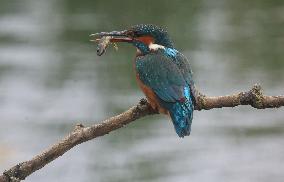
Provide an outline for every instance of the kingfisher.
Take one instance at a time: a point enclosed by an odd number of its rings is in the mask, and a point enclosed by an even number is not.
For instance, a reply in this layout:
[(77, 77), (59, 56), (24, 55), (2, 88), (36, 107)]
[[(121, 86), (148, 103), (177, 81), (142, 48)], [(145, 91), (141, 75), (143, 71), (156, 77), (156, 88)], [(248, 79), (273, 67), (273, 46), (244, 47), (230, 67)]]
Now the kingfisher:
[(146, 96), (146, 97), (152, 108), (162, 114), (168, 115), (171, 119), (177, 134), (180, 138), (190, 135), (195, 101), (194, 99), (195, 89), (190, 65), (188, 59), (174, 47), (174, 45), (167, 31), (158, 26), (150, 24), (141, 24), (130, 27), (128, 30), (104, 32), (93, 34), (102, 38), (106, 36), (110, 37), (110, 42), (116, 43), (119, 42), (124, 42), (129, 43), (136, 47), (136, 55), (133, 66), (135, 71), (137, 81), (139, 86)]

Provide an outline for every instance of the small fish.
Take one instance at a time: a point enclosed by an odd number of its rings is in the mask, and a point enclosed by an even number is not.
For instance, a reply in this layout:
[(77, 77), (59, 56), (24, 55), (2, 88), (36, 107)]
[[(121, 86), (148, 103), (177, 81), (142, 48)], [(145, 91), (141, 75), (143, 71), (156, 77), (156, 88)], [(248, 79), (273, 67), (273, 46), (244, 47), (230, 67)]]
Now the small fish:
[[(97, 49), (97, 55), (99, 56), (103, 55), (106, 51), (106, 50), (109, 45), (109, 44), (113, 44), (114, 47), (117, 52), (118, 48), (118, 47), (116, 43), (112, 42), (111, 43), (111, 39), (114, 37), (110, 36), (102, 36), (101, 38), (93, 40), (89, 40), (92, 42), (98, 42)], [(92, 36), (95, 34), (90, 35)]]
[(97, 54), (99, 56), (103, 55), (105, 53), (108, 46), (111, 42), (110, 41), (112, 37), (110, 36), (104, 36), (100, 39), (98, 39)]

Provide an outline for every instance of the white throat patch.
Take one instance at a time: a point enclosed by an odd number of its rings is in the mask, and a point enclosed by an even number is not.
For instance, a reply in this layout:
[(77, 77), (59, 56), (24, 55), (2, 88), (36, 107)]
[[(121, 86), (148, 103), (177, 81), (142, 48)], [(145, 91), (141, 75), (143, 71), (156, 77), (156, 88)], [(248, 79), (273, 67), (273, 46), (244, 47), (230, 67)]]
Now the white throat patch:
[(157, 44), (155, 44), (151, 43), (150, 45), (149, 43), (149, 49), (152, 51), (157, 51), (159, 49), (165, 49), (165, 47), (161, 45)]

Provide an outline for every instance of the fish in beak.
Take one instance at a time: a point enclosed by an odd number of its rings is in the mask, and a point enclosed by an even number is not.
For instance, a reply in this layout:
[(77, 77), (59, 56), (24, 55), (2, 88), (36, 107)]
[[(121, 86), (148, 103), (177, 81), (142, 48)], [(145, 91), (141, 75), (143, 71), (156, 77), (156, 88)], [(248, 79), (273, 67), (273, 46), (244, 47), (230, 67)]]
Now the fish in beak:
[(132, 38), (134, 37), (130, 36), (132, 34), (128, 31), (127, 30), (123, 31), (118, 31), (106, 32), (102, 32), (89, 35), (93, 38), (91, 41), (96, 42), (98, 42), (97, 51), (97, 55), (100, 56), (104, 54), (109, 44), (114, 43), (114, 44), (117, 49), (117, 47), (115, 43), (118, 42), (125, 42), (132, 43), (134, 39)]

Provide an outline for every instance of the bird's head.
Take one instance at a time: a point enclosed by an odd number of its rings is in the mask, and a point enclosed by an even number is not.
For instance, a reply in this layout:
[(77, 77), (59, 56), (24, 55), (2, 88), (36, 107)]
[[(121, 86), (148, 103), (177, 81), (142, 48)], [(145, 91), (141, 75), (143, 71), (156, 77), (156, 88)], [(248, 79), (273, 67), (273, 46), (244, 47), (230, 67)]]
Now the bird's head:
[(170, 38), (167, 32), (163, 29), (155, 25), (149, 24), (139, 24), (141, 25), (136, 25), (126, 30), (120, 31), (104, 32), (93, 34), (92, 35), (100, 37), (107, 36), (111, 36), (110, 42), (126, 42), (131, 43), (137, 48), (140, 53), (144, 54), (148, 54), (151, 50), (151, 48), (160, 47), (174, 48), (173, 43)]

